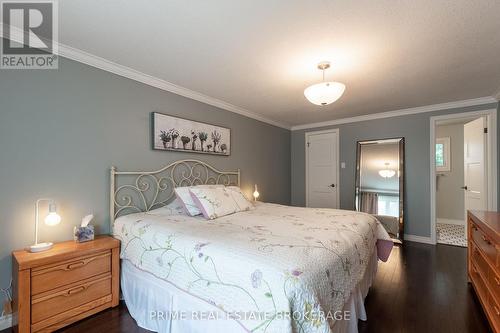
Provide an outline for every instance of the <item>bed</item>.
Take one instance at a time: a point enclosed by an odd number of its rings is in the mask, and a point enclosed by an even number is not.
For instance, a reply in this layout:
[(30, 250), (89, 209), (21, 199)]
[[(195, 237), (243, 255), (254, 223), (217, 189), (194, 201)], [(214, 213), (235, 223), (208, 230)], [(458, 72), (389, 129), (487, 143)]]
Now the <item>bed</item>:
[(142, 328), (161, 332), (357, 332), (357, 319), (367, 320), (363, 303), (376, 271), (378, 258), (386, 261), (393, 243), (377, 219), (368, 214), (342, 210), (302, 208), (256, 202), (254, 209), (210, 220), (185, 215), (171, 203), (174, 198), (172, 189), (178, 186), (202, 184), (240, 185), (240, 171), (220, 171), (203, 162), (195, 160), (185, 160), (173, 163), (159, 170), (151, 172), (120, 172), (111, 168), (111, 209), (113, 236), (121, 240), (122, 277), (121, 286), (123, 297), (132, 316)]

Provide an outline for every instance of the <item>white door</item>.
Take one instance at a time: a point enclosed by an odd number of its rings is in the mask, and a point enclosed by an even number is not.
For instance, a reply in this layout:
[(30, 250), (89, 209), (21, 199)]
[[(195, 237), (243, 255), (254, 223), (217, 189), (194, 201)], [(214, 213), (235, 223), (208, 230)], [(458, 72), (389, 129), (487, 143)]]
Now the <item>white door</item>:
[(487, 163), (486, 158), (487, 146), (487, 134), (485, 133), (486, 123), (486, 118), (482, 117), (464, 125), (464, 182), (465, 204), (465, 211), (470, 210), (487, 210), (487, 204), (488, 200), (487, 195), (488, 191), (487, 184)]
[(338, 151), (338, 130), (326, 132), (316, 132), (306, 133), (306, 206), (320, 208), (338, 208)]

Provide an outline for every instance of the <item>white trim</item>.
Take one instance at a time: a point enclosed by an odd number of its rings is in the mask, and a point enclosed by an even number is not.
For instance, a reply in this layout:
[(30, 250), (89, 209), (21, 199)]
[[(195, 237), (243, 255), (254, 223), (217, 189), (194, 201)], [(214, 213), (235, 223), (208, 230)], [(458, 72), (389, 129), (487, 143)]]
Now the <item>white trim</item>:
[[(120, 76), (169, 92), (213, 106), (254, 119), (275, 126), (287, 129), (291, 129), (289, 125), (266, 117), (248, 110), (218, 99), (203, 94), (150, 75), (144, 73), (131, 68), (97, 56), (61, 43), (55, 43), (58, 48), (58, 55)], [(11, 26), (11, 39), (22, 43), (24, 33), (22, 29)], [(0, 21), (0, 36), (3, 36), (3, 25)]]
[(338, 128), (336, 129), (331, 129), (327, 130), (306, 132), (304, 135), (305, 141), (305, 184), (306, 207), (309, 207), (308, 188), (309, 183), (308, 170), (308, 155), (309, 157), (307, 142), (307, 136), (312, 135), (332, 133), (336, 134), (336, 158), (337, 162), (336, 183), (337, 188), (336, 203), (337, 209), (340, 209), (340, 181), (339, 183), (340, 177), (340, 151), (339, 153), (340, 145), (340, 132)]
[(460, 225), (464, 226), (466, 225), (465, 220), (455, 219), (437, 218), (436, 217), (436, 221), (437, 223), (448, 224)]
[(430, 217), (430, 231), (432, 243), (436, 245), (436, 184), (435, 180), (436, 176), (435, 161), (435, 142), (436, 138), (435, 131), (437, 123), (444, 120), (463, 118), (479, 117), (486, 116), (488, 130), (487, 143), (488, 155), (487, 159), (488, 177), (488, 183), (492, 185), (488, 187), (488, 210), (497, 211), (497, 137), (497, 109), (490, 109), (488, 110), (474, 111), (430, 117), (430, 139), (429, 143), (430, 147)]
[(306, 129), (350, 123), (387, 118), (422, 113), (432, 112), (456, 108), (466, 107), (498, 102), (495, 98), (488, 96), (490, 97), (484, 97), (472, 99), (436, 104), (412, 108), (403, 109), (385, 112), (364, 115), (321, 122), (300, 125), (292, 126), (291, 131)]
[(421, 243), (430, 244), (434, 245), (436, 243), (433, 243), (430, 237), (421, 236), (406, 234), (404, 236), (404, 241), (409, 241)]
[(12, 314), (10, 314), (0, 317), (0, 331), (7, 329), (11, 327), (12, 327)]

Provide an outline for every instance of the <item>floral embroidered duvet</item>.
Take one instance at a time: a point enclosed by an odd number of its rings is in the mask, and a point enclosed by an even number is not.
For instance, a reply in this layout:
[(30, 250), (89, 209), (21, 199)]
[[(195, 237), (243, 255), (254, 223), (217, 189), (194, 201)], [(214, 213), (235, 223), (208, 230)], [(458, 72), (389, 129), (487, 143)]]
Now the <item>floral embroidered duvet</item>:
[(211, 220), (183, 215), (161, 215), (154, 212), (132, 214), (118, 218), (114, 225), (114, 236), (121, 240), (121, 258), (128, 260), (137, 267), (171, 283), (181, 290), (197, 297), (234, 316), (245, 330), (252, 332), (330, 332), (336, 320), (334, 313), (341, 312), (351, 292), (363, 277), (369, 259), (379, 244), (379, 256), (386, 260), (390, 249), (381, 255), (380, 242), (391, 243), (388, 234), (377, 220), (369, 214), (343, 210), (304, 208), (258, 203), (254, 209)]

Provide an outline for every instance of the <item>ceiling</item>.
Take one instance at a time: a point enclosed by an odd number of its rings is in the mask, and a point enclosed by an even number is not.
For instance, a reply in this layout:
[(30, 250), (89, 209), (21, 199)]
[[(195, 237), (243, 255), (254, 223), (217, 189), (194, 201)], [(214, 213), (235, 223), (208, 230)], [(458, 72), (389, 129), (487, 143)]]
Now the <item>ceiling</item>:
[(361, 146), (360, 184), (361, 190), (364, 190), (393, 193), (399, 193), (399, 179), (396, 171), (396, 175), (390, 178), (384, 178), (379, 175), (379, 170), (387, 169), (397, 171), (399, 170), (399, 145), (396, 141), (389, 143), (383, 143), (365, 144)]
[[(216, 0), (209, 1), (171, 0), (134, 1), (130, 0), (74, 0), (59, 2), (59, 41), (64, 44), (183, 87), (231, 104), (255, 114), (288, 125), (297, 125), (420, 106), (495, 95), (500, 89), (500, 1), (471, 0), (438, 1), (432, 0), (329, 1), (325, 0), (294, 1)], [(303, 96), (304, 88), (321, 80), (321, 74), (316, 68), (317, 63), (324, 60), (332, 61), (332, 67), (327, 73), (327, 79), (343, 82), (347, 87), (344, 96), (334, 104), (324, 107), (312, 105)]]

